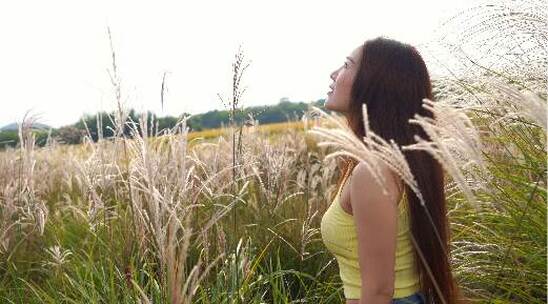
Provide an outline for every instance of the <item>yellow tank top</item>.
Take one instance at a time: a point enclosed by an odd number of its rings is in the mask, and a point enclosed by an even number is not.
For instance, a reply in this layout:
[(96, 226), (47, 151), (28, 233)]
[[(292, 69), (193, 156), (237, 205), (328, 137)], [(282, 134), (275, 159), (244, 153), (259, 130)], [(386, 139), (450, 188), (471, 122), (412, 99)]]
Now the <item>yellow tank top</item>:
[[(339, 268), (340, 276), (343, 283), (344, 295), (346, 299), (359, 299), (361, 296), (361, 275), (358, 261), (357, 240), (357, 236), (353, 216), (340, 207), (339, 196), (341, 189), (339, 189), (336, 197), (328, 209), (323, 216), (321, 222), (321, 233), (323, 241), (326, 247), (336, 258)], [(408, 212), (405, 191), (398, 206), (399, 212), (398, 218), (397, 241), (395, 257), (395, 286), (393, 298), (399, 298), (408, 296), (420, 290), (419, 277), (415, 264), (415, 260), (412, 249), (413, 249), (410, 237), (409, 217)]]

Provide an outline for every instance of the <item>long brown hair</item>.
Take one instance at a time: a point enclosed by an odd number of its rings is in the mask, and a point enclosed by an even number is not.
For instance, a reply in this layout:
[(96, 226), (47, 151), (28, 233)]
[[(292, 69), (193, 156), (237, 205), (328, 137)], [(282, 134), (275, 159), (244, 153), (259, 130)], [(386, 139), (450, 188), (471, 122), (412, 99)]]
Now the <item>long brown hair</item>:
[[(388, 142), (391, 138), (400, 146), (413, 144), (415, 134), (429, 141), (428, 136), (420, 126), (408, 124), (408, 120), (416, 114), (433, 118), (431, 112), (422, 108), (423, 98), (433, 99), (430, 77), (424, 61), (419, 53), (413, 46), (383, 37), (367, 40), (363, 45), (361, 61), (351, 91), (351, 102), (347, 117), (349, 126), (360, 139), (365, 135), (363, 123), (362, 104), (366, 104), (368, 114), (370, 129)], [(417, 182), (425, 201), (425, 207), (421, 206), (419, 199), (406, 183), (404, 188), (409, 205), (411, 232), (416, 244), (414, 251), (420, 278), (421, 291), (425, 296), (428, 303), (466, 303), (460, 296), (460, 292), (452, 275), (449, 243), (450, 235), (444, 189), (444, 174), (442, 166), (428, 152), (407, 150), (402, 151)], [(346, 175), (358, 163), (346, 158), (338, 184), (342, 184)]]

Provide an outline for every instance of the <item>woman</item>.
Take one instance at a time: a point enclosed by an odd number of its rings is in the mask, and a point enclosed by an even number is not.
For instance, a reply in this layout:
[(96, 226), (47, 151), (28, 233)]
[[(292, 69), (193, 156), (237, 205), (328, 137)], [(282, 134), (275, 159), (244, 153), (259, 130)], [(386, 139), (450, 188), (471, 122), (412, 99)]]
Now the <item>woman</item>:
[[(321, 230), (324, 243), (337, 259), (347, 304), (428, 303), (456, 303), (457, 288), (451, 272), (449, 253), (449, 231), (444, 192), (444, 177), (441, 165), (426, 152), (406, 150), (404, 154), (414, 177), (425, 200), (430, 217), (413, 191), (385, 164), (381, 164), (382, 172), (388, 177), (386, 187), (390, 195), (385, 195), (365, 165), (348, 158), (338, 183), (338, 192), (322, 219)], [(345, 116), (350, 128), (361, 139), (365, 134), (363, 123), (362, 104), (366, 104), (371, 131), (388, 141), (392, 138), (400, 146), (414, 144), (414, 135), (429, 138), (420, 127), (407, 122), (416, 114), (432, 117), (430, 112), (421, 107), (423, 98), (433, 99), (431, 84), (425, 63), (415, 48), (391, 39), (380, 37), (368, 41), (356, 48), (346, 59), (343, 65), (331, 74), (333, 82), (325, 104), (326, 109), (339, 112)]]

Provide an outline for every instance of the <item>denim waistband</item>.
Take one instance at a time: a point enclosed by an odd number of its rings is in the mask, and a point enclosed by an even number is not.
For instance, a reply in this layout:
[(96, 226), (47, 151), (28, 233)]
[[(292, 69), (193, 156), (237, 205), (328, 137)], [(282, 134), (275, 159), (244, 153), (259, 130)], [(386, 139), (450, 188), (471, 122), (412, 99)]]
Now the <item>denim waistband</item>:
[(425, 304), (426, 300), (422, 292), (418, 291), (413, 294), (406, 297), (400, 298), (395, 298), (392, 300), (392, 304)]

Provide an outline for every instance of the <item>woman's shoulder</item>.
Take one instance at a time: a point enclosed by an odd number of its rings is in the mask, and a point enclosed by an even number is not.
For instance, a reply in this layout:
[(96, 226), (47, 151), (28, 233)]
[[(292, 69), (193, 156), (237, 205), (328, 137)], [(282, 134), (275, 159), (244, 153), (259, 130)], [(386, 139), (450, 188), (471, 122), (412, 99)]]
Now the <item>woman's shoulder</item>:
[(350, 175), (349, 181), (350, 191), (354, 190), (367, 189), (367, 191), (376, 191), (383, 192), (383, 187), (385, 191), (387, 191), (388, 195), (394, 198), (399, 202), (405, 193), (402, 180), (389, 166), (381, 162), (377, 164), (377, 168), (375, 168), (371, 165), (363, 161), (359, 161), (354, 167)]

